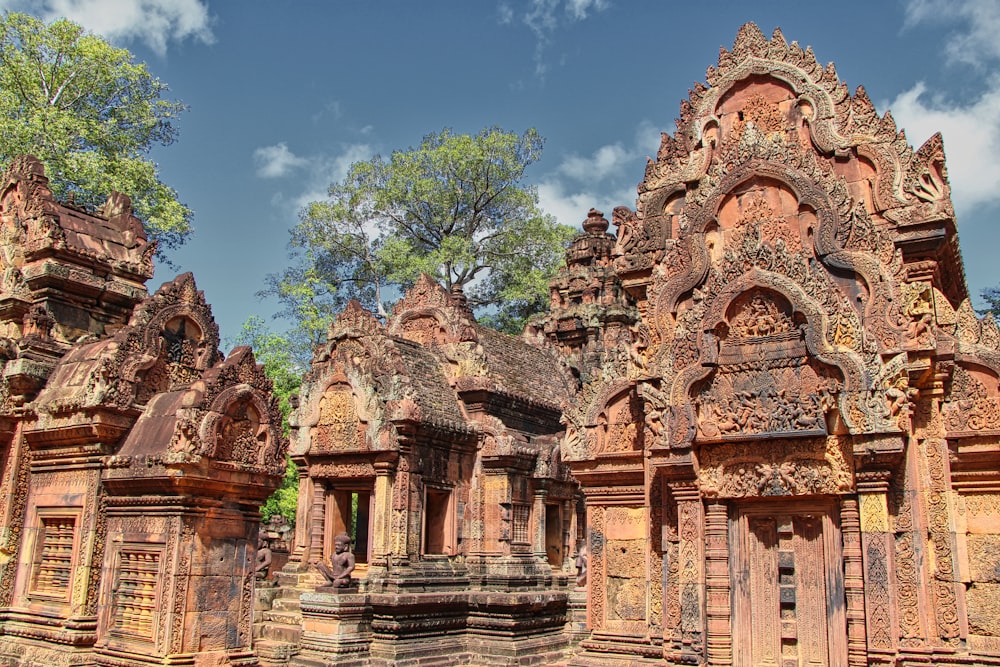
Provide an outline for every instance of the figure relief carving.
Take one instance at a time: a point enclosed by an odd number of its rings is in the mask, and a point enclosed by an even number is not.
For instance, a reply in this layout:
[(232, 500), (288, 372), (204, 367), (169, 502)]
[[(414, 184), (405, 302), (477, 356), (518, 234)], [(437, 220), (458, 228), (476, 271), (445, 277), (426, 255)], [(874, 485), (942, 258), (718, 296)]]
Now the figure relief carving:
[(927, 283), (920, 282), (907, 285), (904, 291), (905, 306), (904, 311), (910, 318), (906, 329), (903, 347), (909, 349), (932, 347), (934, 342), (934, 311), (932, 287)]
[(774, 246), (780, 239), (791, 252), (798, 252), (802, 249), (798, 234), (794, 232), (785, 217), (774, 210), (768, 201), (766, 190), (754, 190), (742, 196), (739, 201), (740, 215), (736, 223), (732, 242), (735, 246), (741, 243), (744, 236), (749, 235), (759, 236), (761, 242)]
[(319, 418), (315, 431), (312, 448), (318, 452), (358, 450), (362, 446), (361, 426), (351, 386), (346, 384), (336, 384), (330, 386), (323, 395), (319, 404)]
[(261, 424), (261, 417), (250, 401), (239, 400), (229, 407), (219, 423), (216, 439), (215, 458), (221, 461), (230, 461), (250, 465), (257, 465), (260, 454), (267, 448), (267, 426)]
[(440, 324), (435, 317), (429, 315), (425, 316), (415, 317), (405, 320), (401, 325), (401, 335), (407, 339), (422, 345), (431, 345), (441, 342), (442, 337)]
[(853, 488), (853, 469), (849, 447), (835, 436), (820, 438), (770, 441), (766, 444), (756, 443), (731, 443), (709, 446), (702, 449), (699, 477), (703, 494), (708, 497), (760, 497), (771, 496), (849, 493)]
[(819, 376), (810, 365), (803, 363), (789, 368), (775, 368), (758, 373), (742, 371), (719, 374), (695, 401), (699, 438), (708, 440), (736, 436), (742, 436), (784, 432), (826, 433), (825, 412), (832, 407), (837, 384), (831, 378)]
[(737, 118), (733, 122), (730, 140), (738, 142), (746, 130), (749, 123), (753, 123), (757, 130), (766, 135), (785, 132), (785, 119), (777, 104), (770, 102), (761, 94), (754, 94), (747, 98), (742, 110), (737, 113)]
[(974, 432), (990, 430), (1000, 430), (1000, 402), (995, 395), (991, 396), (985, 385), (970, 372), (961, 366), (956, 365), (952, 380), (952, 390), (948, 400), (942, 403), (942, 414), (947, 432)]
[(598, 416), (596, 431), (598, 442), (597, 453), (622, 453), (640, 450), (642, 445), (643, 428), (644, 420), (639, 400), (635, 392), (631, 391), (620, 397)]
[(787, 311), (787, 306), (779, 306), (770, 292), (758, 289), (754, 290), (737, 301), (735, 315), (729, 320), (729, 337), (735, 341), (741, 341), (745, 339), (778, 336), (792, 332), (795, 328), (790, 315)]

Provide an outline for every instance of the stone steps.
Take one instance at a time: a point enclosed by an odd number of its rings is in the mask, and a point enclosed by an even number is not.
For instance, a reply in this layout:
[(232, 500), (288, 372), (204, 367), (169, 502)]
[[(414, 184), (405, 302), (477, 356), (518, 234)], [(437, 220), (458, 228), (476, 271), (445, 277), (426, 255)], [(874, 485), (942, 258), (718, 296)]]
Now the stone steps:
[(295, 590), (295, 597), (278, 597), (273, 601), (271, 609), (277, 611), (289, 611), (300, 612), (300, 601), (298, 595), (301, 591)]
[(265, 621), (255, 625), (254, 631), (255, 637), (255, 646), (263, 642), (269, 642), (270, 644), (281, 643), (288, 644), (297, 650), (301, 637), (302, 630), (300, 625), (292, 625), (284, 623)]
[(254, 645), (254, 651), (259, 661), (260, 667), (283, 667), (288, 664), (290, 658), (297, 653), (297, 646), (284, 641), (262, 640), (257, 640)]
[(253, 631), (255, 652), (260, 660), (261, 667), (284, 667), (299, 650), (302, 632), (299, 596), (302, 592), (311, 591), (318, 585), (325, 583), (325, 579), (316, 572), (300, 572), (287, 568), (278, 572), (274, 578), (277, 584), (268, 597), (268, 606), (256, 612)]

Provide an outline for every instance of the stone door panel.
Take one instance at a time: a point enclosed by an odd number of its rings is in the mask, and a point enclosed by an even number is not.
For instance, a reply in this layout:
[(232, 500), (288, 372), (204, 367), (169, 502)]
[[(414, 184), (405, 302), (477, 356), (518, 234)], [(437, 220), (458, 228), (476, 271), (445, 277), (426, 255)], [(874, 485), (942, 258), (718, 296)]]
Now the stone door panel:
[(732, 516), (731, 545), (732, 614), (734, 667), (834, 667), (846, 658), (846, 633), (842, 576), (838, 566), (841, 560), (840, 539), (833, 504), (787, 500), (783, 503), (763, 502), (736, 508)]

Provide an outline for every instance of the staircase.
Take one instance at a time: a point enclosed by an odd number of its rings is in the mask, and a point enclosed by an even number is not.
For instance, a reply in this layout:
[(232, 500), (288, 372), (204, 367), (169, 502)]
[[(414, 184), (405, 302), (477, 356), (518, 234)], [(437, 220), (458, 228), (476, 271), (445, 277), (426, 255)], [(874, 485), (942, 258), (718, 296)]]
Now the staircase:
[(325, 579), (318, 572), (298, 572), (293, 569), (299, 565), (290, 563), (275, 575), (277, 586), (264, 588), (260, 587), (255, 590), (253, 637), (253, 647), (261, 667), (285, 667), (299, 650), (301, 634), (301, 617), (299, 595), (303, 592), (314, 590), (316, 586), (325, 583)]

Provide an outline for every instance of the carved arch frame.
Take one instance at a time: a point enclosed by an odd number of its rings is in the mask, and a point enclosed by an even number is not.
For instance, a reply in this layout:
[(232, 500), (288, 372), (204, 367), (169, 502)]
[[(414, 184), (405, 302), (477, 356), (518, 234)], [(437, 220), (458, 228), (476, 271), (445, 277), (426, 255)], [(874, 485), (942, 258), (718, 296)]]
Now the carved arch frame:
[(266, 433), (266, 443), (259, 453), (256, 465), (264, 467), (273, 467), (280, 458), (280, 443), (275, 424), (271, 423), (268, 406), (259, 393), (249, 384), (243, 383), (226, 388), (216, 396), (199, 426), (199, 438), (205, 448), (205, 455), (215, 459), (217, 444), (217, 432), (230, 407), (239, 402), (244, 401), (250, 403), (258, 414), (260, 421), (259, 427), (264, 428)]

